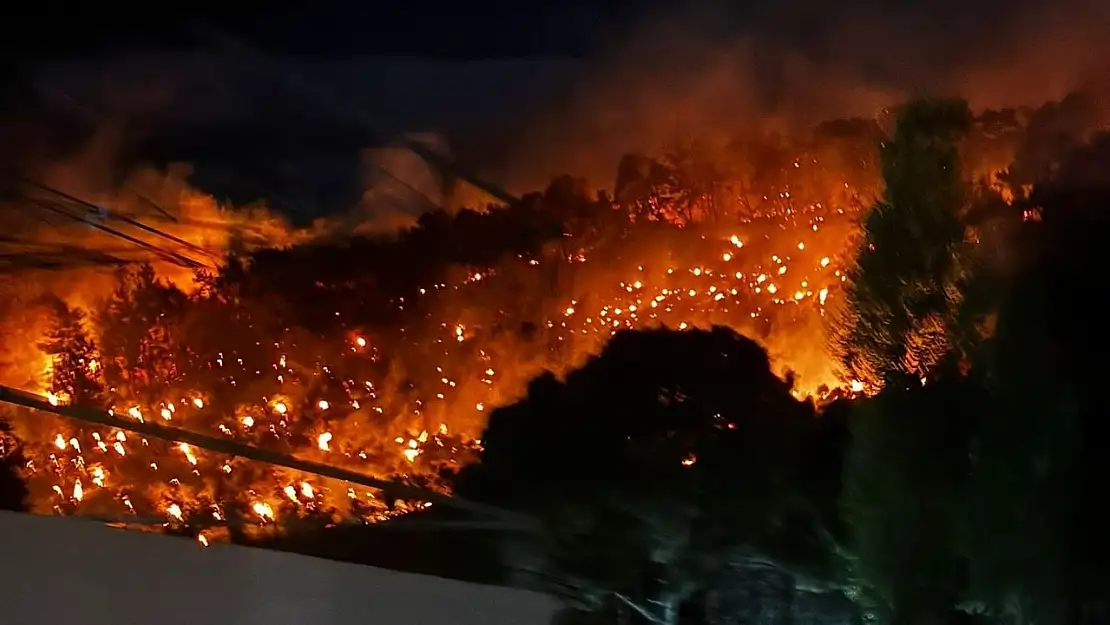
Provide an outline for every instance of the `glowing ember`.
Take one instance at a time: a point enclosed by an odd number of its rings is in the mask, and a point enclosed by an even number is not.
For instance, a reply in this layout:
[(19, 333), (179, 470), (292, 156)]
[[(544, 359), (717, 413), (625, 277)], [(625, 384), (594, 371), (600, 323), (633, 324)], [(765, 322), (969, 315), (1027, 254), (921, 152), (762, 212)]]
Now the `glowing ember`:
[(188, 444), (184, 443), (180, 443), (178, 446), (179, 450), (184, 454), (188, 462), (192, 465), (197, 465), (198, 461), (191, 448)]
[(174, 519), (179, 521), (183, 519), (183, 516), (181, 508), (178, 504), (174, 503), (170, 504), (166, 507), (166, 513)]
[(269, 521), (274, 519), (274, 515), (272, 507), (269, 504), (261, 502), (257, 502), (252, 505), (252, 509), (262, 520)]

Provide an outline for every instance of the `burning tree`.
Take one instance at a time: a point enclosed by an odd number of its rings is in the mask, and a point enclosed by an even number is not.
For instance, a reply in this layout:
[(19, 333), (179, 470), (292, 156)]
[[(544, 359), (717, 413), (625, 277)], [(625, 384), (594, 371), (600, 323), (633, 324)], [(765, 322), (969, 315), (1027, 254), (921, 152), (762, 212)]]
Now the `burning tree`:
[(100, 407), (104, 401), (99, 372), (102, 365), (96, 344), (89, 335), (89, 329), (84, 311), (69, 305), (59, 299), (54, 299), (49, 302), (51, 317), (44, 339), (39, 345), (39, 349), (52, 359), (50, 388), (54, 389), (56, 400)]
[[(157, 278), (148, 266), (120, 274), (116, 289), (93, 314), (96, 336), (90, 338), (84, 312), (55, 301), (47, 338), (40, 346), (51, 358), (51, 401), (110, 410), (121, 416), (219, 434), (266, 448), (382, 475), (409, 474), (411, 482), (443, 486), (437, 471), (466, 458), (470, 443), (449, 434), (445, 426), (409, 432), (413, 422), (399, 426), (387, 439), (375, 430), (359, 432), (359, 425), (377, 417), (382, 424), (391, 398), (379, 397), (373, 380), (388, 379), (389, 371), (366, 336), (342, 335), (330, 341), (271, 325), (272, 319), (243, 305), (233, 285), (202, 278), (203, 287), (190, 295)], [(164, 515), (175, 523), (207, 519), (201, 526), (224, 520), (236, 509), (262, 523), (313, 516), (379, 518), (393, 513), (373, 492), (358, 492), (344, 485), (198, 450), (184, 443), (169, 445), (108, 428), (78, 427), (51, 422), (58, 432), (51, 440), (28, 440), (30, 486), (39, 502), (51, 501), (58, 511), (83, 510), (111, 515), (121, 507), (145, 517)], [(419, 503), (408, 502), (395, 509), (399, 512)], [(322, 363), (321, 354), (339, 354)]]
[(171, 285), (157, 279), (151, 265), (143, 265), (136, 270), (121, 273), (114, 291), (97, 311), (100, 346), (105, 356), (103, 378), (111, 393), (109, 405), (148, 406), (163, 400), (182, 380), (190, 361), (182, 325), (188, 301), (184, 293)]

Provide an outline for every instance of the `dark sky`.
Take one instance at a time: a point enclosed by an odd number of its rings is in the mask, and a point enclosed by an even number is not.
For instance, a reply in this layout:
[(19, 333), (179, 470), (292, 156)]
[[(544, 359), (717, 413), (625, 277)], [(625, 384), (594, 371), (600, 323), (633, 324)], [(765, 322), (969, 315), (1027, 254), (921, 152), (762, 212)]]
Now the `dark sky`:
[(248, 39), (272, 53), (334, 57), (365, 55), (408, 56), (447, 58), (499, 58), (529, 56), (581, 56), (597, 42), (671, 3), (664, 0), (530, 0), (526, 2), (455, 2), (420, 0), (384, 3), (353, 0), (328, 0), (294, 3), (226, 2), (223, 7), (234, 7), (233, 13), (206, 4), (128, 3), (114, 0), (78, 8), (50, 3), (12, 17), (8, 26), (25, 34), (18, 42), (8, 40), (9, 51), (17, 56), (50, 57), (90, 56), (131, 47), (186, 47), (196, 41), (187, 28), (195, 20)]
[[(1110, 15), (1110, 4), (1100, 0), (902, 0), (842, 0), (833, 4), (819, 0), (552, 0), (451, 2), (447, 0), (405, 0), (386, 2), (359, 0), (329, 0), (267, 3), (256, 0), (139, 3), (111, 0), (93, 3), (66, 3), (50, 0), (24, 4), (5, 21), (9, 35), (0, 39), (0, 48), (8, 58), (26, 59), (87, 57), (133, 49), (199, 47), (190, 25), (200, 22), (231, 33), (271, 53), (332, 58), (382, 56), (452, 59), (588, 56), (653, 21), (655, 26), (676, 20), (688, 24), (690, 14), (710, 8), (697, 28), (723, 40), (753, 34), (801, 47), (812, 47), (817, 55), (830, 54), (846, 44), (838, 34), (853, 32), (849, 46), (863, 33), (870, 40), (889, 32), (895, 44), (907, 37), (930, 43), (930, 56), (964, 50), (977, 57), (1014, 18), (1031, 10), (1039, 13), (1036, 19), (1018, 19), (1027, 28), (1053, 16), (1082, 15), (1082, 22), (1105, 21)], [(1089, 8), (1101, 5), (1097, 18)]]
[[(854, 0), (830, 3), (819, 0), (552, 0), (451, 2), (447, 0), (405, 0), (390, 2), (335, 0), (266, 3), (259, 0), (229, 0), (225, 2), (140, 3), (114, 0), (92, 3), (66, 3), (49, 1), (25, 4), (5, 22), (11, 36), (0, 39), (0, 47), (9, 57), (24, 58), (95, 56), (110, 51), (156, 47), (188, 48), (199, 43), (189, 26), (198, 22), (227, 31), (271, 53), (337, 58), (357, 56), (390, 56), (457, 59), (585, 56), (650, 22), (686, 21), (690, 13), (712, 7), (698, 30), (713, 30), (726, 38), (755, 33), (778, 40), (787, 37), (795, 46), (829, 39), (846, 30), (877, 34), (887, 30), (934, 43), (937, 51), (976, 48), (976, 42), (993, 39), (995, 31), (1029, 9), (1042, 11), (1035, 23), (1052, 14), (1082, 13), (1089, 22), (1092, 13), (1079, 7), (1110, 6), (1102, 0), (1064, 0), (1055, 4), (1042, 0)], [(1100, 18), (1106, 18), (1110, 9), (1102, 8)]]

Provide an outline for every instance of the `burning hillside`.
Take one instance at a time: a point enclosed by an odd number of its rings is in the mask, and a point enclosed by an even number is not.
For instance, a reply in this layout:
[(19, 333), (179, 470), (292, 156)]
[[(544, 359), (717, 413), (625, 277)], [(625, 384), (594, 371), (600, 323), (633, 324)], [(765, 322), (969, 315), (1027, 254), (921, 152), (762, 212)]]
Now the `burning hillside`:
[[(449, 473), (476, 457), (487, 412), (519, 397), (528, 381), (545, 369), (563, 373), (597, 352), (614, 333), (628, 328), (729, 326), (764, 343), (783, 374), (795, 377), (797, 396), (825, 397), (843, 383), (825, 352), (825, 308), (835, 301), (859, 212), (879, 190), (874, 144), (882, 134), (875, 122), (852, 120), (827, 124), (801, 142), (737, 142), (722, 158), (706, 159), (696, 145), (659, 159), (629, 158), (622, 163), (615, 195), (594, 195), (567, 178), (506, 208), (425, 214), (413, 229), (386, 237), (358, 238), (339, 244), (308, 242), (278, 250), (218, 249), (223, 267), (163, 273), (168, 261), (110, 270), (82, 268), (80, 287), (29, 290), (27, 274), (9, 277), (9, 285), (36, 292), (6, 310), (4, 380), (49, 396), (53, 402), (102, 407), (134, 420), (162, 422), (362, 472), (447, 490)], [(381, 501), (380, 494), (248, 461), (48, 417), (20, 413), (15, 420), (33, 505), (40, 512), (144, 517), (203, 526), (242, 516), (261, 524), (294, 522), (296, 518), (380, 519), (423, 503)], [(993, 132), (991, 142), (1013, 142), (1013, 135)]]

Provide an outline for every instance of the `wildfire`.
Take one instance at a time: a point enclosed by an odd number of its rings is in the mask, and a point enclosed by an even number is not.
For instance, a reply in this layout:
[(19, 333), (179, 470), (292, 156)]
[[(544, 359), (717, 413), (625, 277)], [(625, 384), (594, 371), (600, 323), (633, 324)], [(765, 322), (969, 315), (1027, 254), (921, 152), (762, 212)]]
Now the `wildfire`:
[[(763, 342), (781, 372), (794, 372), (798, 397), (823, 397), (841, 385), (824, 350), (823, 318), (845, 278), (838, 261), (849, 249), (857, 215), (850, 209), (832, 209), (815, 203), (705, 227), (674, 228), (665, 237), (626, 241), (613, 249), (562, 249), (536, 257), (518, 256), (487, 267), (471, 267), (456, 280), (429, 284), (395, 303), (399, 312), (421, 311), (409, 325), (387, 329), (346, 327), (339, 312), (334, 313), (343, 333), (321, 338), (294, 327), (268, 335), (245, 313), (201, 289), (183, 296), (203, 315), (184, 324), (167, 314), (144, 319), (142, 308), (118, 327), (92, 314), (73, 326), (86, 329), (97, 345), (78, 357), (53, 357), (38, 388), (54, 405), (81, 401), (75, 380), (94, 382), (113, 413), (137, 421), (154, 420), (378, 476), (405, 479), (443, 490), (442, 473), (474, 460), (481, 447), (479, 436), (490, 411), (519, 397), (534, 376), (546, 369), (564, 373), (601, 349), (611, 336), (622, 330), (663, 326), (679, 330), (723, 324)], [(166, 444), (107, 428), (37, 417), (16, 423), (28, 458), (27, 473), (35, 509), (65, 514), (158, 515), (169, 523), (222, 522), (236, 506), (238, 517), (262, 526), (312, 514), (377, 521), (425, 505), (420, 502), (384, 502), (379, 493), (201, 450), (184, 443)], [(513, 280), (555, 284), (551, 292), (520, 294), (505, 285)], [(150, 284), (142, 297), (166, 294)], [(205, 545), (217, 535), (208, 530), (197, 539)]]
[[(392, 339), (359, 335), (331, 348), (336, 358), (301, 365), (303, 350), (291, 342), (275, 341), (271, 363), (249, 361), (235, 350), (219, 351), (203, 367), (219, 373), (216, 387), (177, 386), (159, 401), (126, 403), (111, 410), (140, 422), (151, 414), (198, 431), (218, 431), (229, 437), (267, 445), (276, 443), (303, 456), (379, 475), (434, 475), (439, 468), (465, 463), (479, 446), (475, 439), (489, 410), (518, 396), (525, 381), (545, 366), (571, 367), (620, 330), (662, 325), (680, 329), (722, 324), (765, 336), (773, 350), (780, 334), (807, 348), (787, 355), (779, 364), (803, 371), (798, 395), (822, 395), (837, 385), (821, 348), (820, 319), (844, 276), (831, 259), (840, 254), (848, 221), (834, 227), (823, 220), (804, 224), (806, 240), (783, 236), (784, 246), (757, 230), (714, 237), (698, 235), (700, 262), (637, 260), (622, 267), (607, 263), (573, 297), (554, 302), (543, 328), (546, 344), (541, 357), (520, 361), (521, 348), (491, 337), (487, 323), (471, 322), (474, 310), (443, 309), (443, 316), (467, 313), (467, 320), (442, 321), (420, 352), (431, 360), (426, 384), (417, 387), (403, 407), (379, 389), (395, 387), (397, 380), (355, 378), (355, 371), (369, 376), (381, 358), (369, 345), (391, 345)], [(68, 513), (108, 509), (116, 506), (160, 510), (170, 522), (181, 522), (199, 510), (218, 509), (229, 498), (242, 497), (256, 522), (267, 523), (288, 516), (335, 508), (337, 516), (360, 515), (373, 521), (387, 513), (373, 493), (360, 493), (326, 479), (315, 486), (290, 472), (269, 471), (242, 461), (215, 456), (180, 442), (169, 455), (161, 444), (118, 432), (59, 422), (48, 447), (28, 444), (35, 507)], [(202, 399), (219, 395), (221, 385), (237, 386), (241, 375), (244, 385), (269, 387), (268, 396), (228, 405)], [(458, 298), (460, 290), (497, 288), (493, 279), (440, 288)], [(589, 271), (592, 261), (575, 258), (571, 261)], [(529, 270), (542, 271), (543, 264), (524, 261)], [(52, 397), (61, 397), (65, 389), (51, 389)], [(231, 483), (237, 495), (223, 494)]]

